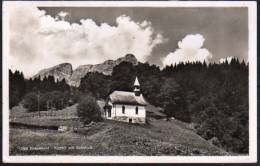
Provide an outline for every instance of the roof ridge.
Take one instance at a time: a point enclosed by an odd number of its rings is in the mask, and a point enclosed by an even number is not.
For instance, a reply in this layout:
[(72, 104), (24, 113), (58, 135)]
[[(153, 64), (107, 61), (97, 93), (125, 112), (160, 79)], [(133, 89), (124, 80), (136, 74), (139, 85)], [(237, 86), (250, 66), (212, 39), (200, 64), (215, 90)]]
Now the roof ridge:
[(135, 93), (131, 91), (124, 91), (116, 90), (111, 93), (116, 92), (120, 92), (131, 93)]
[(109, 97), (111, 101), (111, 102), (120, 103), (125, 103), (141, 105), (146, 105), (146, 102), (142, 95), (140, 96), (135, 96), (135, 92), (121, 91), (116, 90), (112, 92), (109, 96)]

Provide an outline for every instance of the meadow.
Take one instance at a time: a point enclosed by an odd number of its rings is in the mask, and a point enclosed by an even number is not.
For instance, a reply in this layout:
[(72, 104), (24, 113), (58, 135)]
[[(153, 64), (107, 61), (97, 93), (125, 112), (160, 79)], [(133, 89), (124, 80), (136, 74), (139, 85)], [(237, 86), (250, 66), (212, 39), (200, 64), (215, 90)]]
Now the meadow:
[(76, 105), (54, 112), (48, 111), (42, 111), (40, 118), (36, 112), (32, 113), (25, 112), (27, 111), (20, 106), (14, 107), (10, 112), (10, 123), (16, 122), (14, 123), (44, 126), (66, 126), (68, 130), (64, 131), (27, 128), (17, 126), (10, 128), (10, 154), (13, 155), (94, 155), (146, 155), (150, 156), (153, 155), (157, 156), (164, 155), (228, 155), (228, 153), (221, 149), (213, 145), (195, 133), (195, 131), (187, 124), (173, 119), (169, 121), (159, 119), (149, 118), (148, 123), (144, 125), (123, 123), (109, 120), (105, 120), (101, 122), (92, 123), (88, 125), (84, 125), (77, 116), (76, 109)]

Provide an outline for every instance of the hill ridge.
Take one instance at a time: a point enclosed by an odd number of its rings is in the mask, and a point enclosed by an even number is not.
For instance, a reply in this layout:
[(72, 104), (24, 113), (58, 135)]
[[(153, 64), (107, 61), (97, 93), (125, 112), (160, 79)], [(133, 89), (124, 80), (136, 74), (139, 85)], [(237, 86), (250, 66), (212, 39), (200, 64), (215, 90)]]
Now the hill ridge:
[(75, 70), (72, 69), (72, 65), (69, 63), (62, 63), (49, 68), (44, 69), (40, 70), (37, 74), (32, 77), (34, 79), (40, 77), (41, 80), (45, 77), (52, 76), (54, 77), (55, 81), (60, 81), (64, 79), (69, 85), (78, 87), (80, 85), (80, 81), (87, 73), (92, 72), (99, 72), (105, 75), (111, 75), (114, 67), (122, 62), (129, 62), (133, 64), (133, 65), (137, 65), (138, 64), (138, 60), (136, 58), (133, 54), (127, 54), (123, 57), (121, 57), (115, 60), (107, 60), (102, 63), (96, 64), (90, 64), (82, 65), (78, 66)]

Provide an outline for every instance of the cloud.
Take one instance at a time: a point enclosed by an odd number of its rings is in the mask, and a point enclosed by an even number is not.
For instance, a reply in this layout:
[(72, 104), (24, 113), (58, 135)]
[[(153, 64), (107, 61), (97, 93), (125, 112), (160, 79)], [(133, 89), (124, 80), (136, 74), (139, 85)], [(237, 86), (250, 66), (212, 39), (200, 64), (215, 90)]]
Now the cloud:
[(219, 63), (225, 63), (227, 61), (229, 65), (231, 61), (234, 57), (232, 56), (228, 56), (230, 57), (222, 58), (219, 60)]
[(188, 34), (190, 35), (186, 35), (182, 40), (178, 42), (178, 48), (174, 52), (170, 52), (165, 58), (163, 61), (163, 64), (164, 66), (182, 62), (186, 63), (187, 62), (194, 62), (198, 61), (203, 62), (203, 61), (208, 62), (212, 58), (212, 54), (205, 48), (202, 48), (205, 40), (203, 36), (199, 34)]
[(66, 16), (70, 15), (69, 14), (68, 12), (60, 11), (57, 15), (56, 19), (65, 20)]
[[(20, 70), (24, 72), (26, 76), (31, 76), (35, 74), (41, 69), (65, 62), (69, 62), (73, 64), (74, 67), (84, 64), (91, 64), (100, 63), (108, 59), (116, 59), (125, 55), (128, 53), (133, 53), (140, 62), (145, 62), (147, 57), (150, 55), (154, 47), (164, 42), (163, 36), (159, 33), (155, 33), (150, 22), (146, 20), (142, 22), (136, 22), (127, 16), (119, 16), (116, 20), (116, 25), (112, 26), (105, 22), (97, 25), (95, 21), (91, 19), (84, 19), (80, 20), (80, 23), (70, 23), (62, 19), (58, 19), (46, 14), (46, 12), (35, 7), (13, 7), (10, 11), (10, 42), (11, 68)], [(58, 17), (66, 17), (69, 13), (60, 12)]]

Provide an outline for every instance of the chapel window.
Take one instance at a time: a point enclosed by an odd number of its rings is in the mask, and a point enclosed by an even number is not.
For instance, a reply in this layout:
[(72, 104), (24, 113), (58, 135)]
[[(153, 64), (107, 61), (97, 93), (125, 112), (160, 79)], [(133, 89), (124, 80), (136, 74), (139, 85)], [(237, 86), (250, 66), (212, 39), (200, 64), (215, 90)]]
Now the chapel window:
[(125, 114), (125, 106), (122, 106), (122, 114)]

